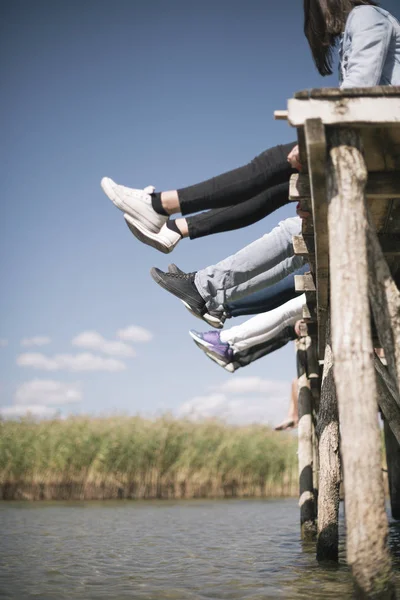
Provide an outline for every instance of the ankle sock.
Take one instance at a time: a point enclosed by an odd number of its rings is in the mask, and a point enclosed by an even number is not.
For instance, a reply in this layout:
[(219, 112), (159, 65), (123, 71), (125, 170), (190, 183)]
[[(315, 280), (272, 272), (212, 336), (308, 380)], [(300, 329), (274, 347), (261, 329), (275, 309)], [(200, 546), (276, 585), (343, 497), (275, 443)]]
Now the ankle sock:
[(166, 224), (167, 228), (176, 233), (182, 237), (182, 234), (176, 224), (176, 220), (172, 219), (169, 219)]
[(161, 198), (161, 193), (152, 193), (151, 196), (151, 201), (153, 209), (159, 214), (165, 216), (169, 216), (167, 212), (165, 210), (162, 205)]

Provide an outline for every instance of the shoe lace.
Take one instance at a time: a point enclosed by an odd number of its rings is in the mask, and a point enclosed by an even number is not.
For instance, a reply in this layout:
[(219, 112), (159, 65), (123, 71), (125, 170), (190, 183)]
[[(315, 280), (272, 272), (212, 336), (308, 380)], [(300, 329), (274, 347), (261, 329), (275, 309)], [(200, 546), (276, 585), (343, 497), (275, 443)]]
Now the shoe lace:
[(168, 273), (169, 277), (182, 280), (194, 280), (194, 278), (196, 274), (196, 272), (185, 273), (181, 272), (182, 273)]

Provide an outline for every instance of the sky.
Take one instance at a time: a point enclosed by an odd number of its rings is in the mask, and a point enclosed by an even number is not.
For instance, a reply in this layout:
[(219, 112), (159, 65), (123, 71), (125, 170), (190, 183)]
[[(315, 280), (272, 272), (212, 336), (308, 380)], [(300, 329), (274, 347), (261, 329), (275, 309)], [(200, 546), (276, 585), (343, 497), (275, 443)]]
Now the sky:
[[(1, 281), (0, 310), (0, 414), (9, 418), (29, 413), (42, 417), (76, 414), (106, 415), (117, 414), (218, 416), (237, 423), (258, 422), (278, 423), (287, 409), (291, 379), (296, 375), (293, 343), (231, 375), (207, 359), (188, 336), (189, 328), (205, 331), (210, 327), (191, 316), (177, 299), (157, 286), (148, 273), (153, 265), (165, 270), (171, 261), (186, 271), (195, 271), (228, 256), (272, 229), (282, 219), (295, 215), (292, 203), (250, 227), (193, 241), (183, 240), (171, 255), (164, 255), (134, 239), (120, 213), (102, 192), (99, 181), (105, 175), (122, 184), (140, 188), (152, 184), (160, 191), (193, 184), (246, 163), (268, 147), (296, 140), (296, 133), (285, 121), (274, 121), (273, 110), (286, 108), (287, 99), (300, 89), (337, 85), (337, 75), (322, 79), (316, 71), (302, 30), (302, 1), (288, 0), (278, 3), (256, 0), (170, 0), (2, 0), (0, 10), (1, 145), (0, 156), (2, 191), (0, 230)], [(397, 0), (389, 0), (383, 6), (396, 13)], [(237, 325), (245, 318), (227, 321), (226, 326)]]

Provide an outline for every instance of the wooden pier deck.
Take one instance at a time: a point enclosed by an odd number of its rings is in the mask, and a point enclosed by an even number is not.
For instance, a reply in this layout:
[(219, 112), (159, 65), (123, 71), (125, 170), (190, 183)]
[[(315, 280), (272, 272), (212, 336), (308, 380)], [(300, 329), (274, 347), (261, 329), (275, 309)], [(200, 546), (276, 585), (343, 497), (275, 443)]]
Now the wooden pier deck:
[[(321, 89), (299, 92), (288, 102), (288, 111), (276, 113), (277, 118), (286, 118), (290, 125), (297, 128), (302, 172), (291, 179), (290, 199), (299, 202), (302, 209), (311, 212), (311, 217), (303, 221), (302, 234), (293, 239), (295, 253), (304, 256), (310, 265), (310, 273), (296, 277), (296, 290), (306, 293), (307, 303), (303, 316), (309, 327), (297, 349), (301, 359), (299, 395), (299, 446), (301, 523), (303, 537), (310, 538), (317, 532), (317, 559), (322, 560), (338, 560), (338, 521), (339, 489), (343, 471), (344, 479), (347, 537), (347, 557), (353, 573), (357, 596), (364, 598), (395, 598), (391, 561), (387, 544), (388, 526), (384, 500), (378, 406), (385, 419), (385, 434), (393, 517), (400, 518), (400, 294), (397, 287), (400, 280), (400, 87), (378, 87), (351, 90)], [(304, 371), (319, 389), (308, 397), (303, 388), (313, 389), (304, 379)], [(387, 369), (373, 352), (376, 347), (384, 348)], [(316, 355), (324, 364), (321, 385), (315, 364)]]

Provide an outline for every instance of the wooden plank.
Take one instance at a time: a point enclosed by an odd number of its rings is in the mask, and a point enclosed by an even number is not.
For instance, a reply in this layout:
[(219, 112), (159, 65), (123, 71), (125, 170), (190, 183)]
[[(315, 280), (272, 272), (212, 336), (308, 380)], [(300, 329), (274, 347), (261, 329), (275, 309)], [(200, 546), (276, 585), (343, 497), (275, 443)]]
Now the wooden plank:
[(304, 235), (297, 235), (292, 238), (294, 253), (295, 255), (306, 256), (310, 253), (309, 249), (303, 236)]
[[(366, 188), (366, 194), (367, 198), (382, 199), (389, 199), (400, 198), (400, 172), (372, 172), (368, 174), (368, 180)], [(289, 200), (293, 201), (297, 201), (301, 198), (311, 198), (311, 192), (309, 178), (307, 175), (297, 174), (291, 176), (290, 181)]]
[(327, 155), (325, 129), (321, 121), (317, 119), (307, 121), (304, 128), (311, 190), (312, 194), (312, 209), (314, 225), (314, 237), (316, 257), (315, 262), (315, 269), (317, 289), (318, 346), (319, 357), (322, 361), (325, 351), (325, 342), (326, 322), (329, 294), (328, 288), (329, 276), (329, 245), (327, 223), (326, 163)]
[(313, 278), (311, 273), (306, 273), (303, 275), (294, 275), (295, 281), (295, 288), (296, 292), (302, 293), (307, 292), (315, 292), (316, 289)]
[(278, 110), (274, 111), (274, 119), (277, 120), (287, 120), (288, 118), (288, 111), (286, 110)]
[(375, 126), (379, 124), (385, 127), (400, 126), (400, 97), (394, 95), (393, 97), (367, 98), (369, 97), (340, 98), (335, 101), (330, 100), (318, 99), (303, 100), (291, 99), (288, 103), (289, 121), (290, 125), (297, 127), (304, 126), (307, 121), (311, 119), (320, 119), (324, 125), (342, 125), (347, 124), (363, 126)]
[(375, 87), (353, 88), (348, 88), (344, 89), (336, 88), (315, 88), (307, 90), (303, 90), (295, 93), (294, 97), (297, 99), (322, 98), (331, 98), (333, 99), (345, 97), (365, 97), (388, 96), (400, 96), (400, 86), (373, 86)]

